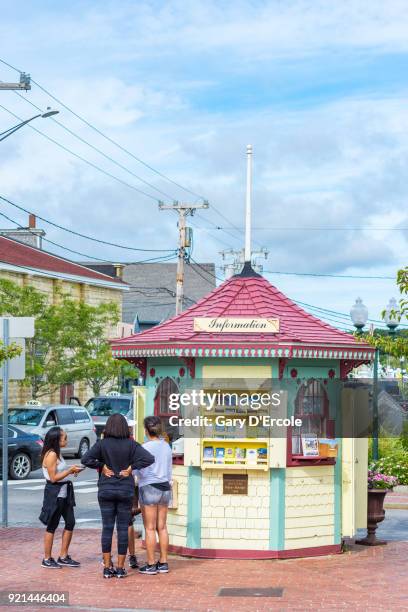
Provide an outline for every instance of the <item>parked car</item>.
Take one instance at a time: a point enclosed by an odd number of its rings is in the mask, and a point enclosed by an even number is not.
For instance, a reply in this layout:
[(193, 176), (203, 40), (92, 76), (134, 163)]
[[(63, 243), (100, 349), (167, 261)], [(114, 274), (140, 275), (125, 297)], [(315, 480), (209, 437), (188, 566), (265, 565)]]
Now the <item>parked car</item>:
[(95, 427), (89, 414), (85, 407), (79, 406), (42, 404), (38, 401), (30, 400), (26, 405), (13, 408), (9, 410), (9, 423), (16, 426), (20, 429), (27, 432), (37, 434), (44, 438), (47, 431), (52, 427), (57, 425), (62, 427), (67, 433), (67, 445), (62, 452), (63, 456), (72, 455), (81, 458), (96, 441)]
[(133, 400), (133, 396), (130, 394), (122, 394), (116, 391), (112, 391), (103, 396), (94, 397), (86, 402), (85, 407), (89, 412), (96, 429), (97, 436), (100, 437), (103, 431), (109, 416), (115, 413), (120, 413), (130, 422), (132, 422), (134, 417)]
[[(37, 470), (41, 465), (41, 453), (43, 445), (43, 441), (39, 435), (27, 433), (13, 426), (9, 426), (8, 431), (8, 461), (10, 478), (17, 480), (21, 480), (27, 478), (31, 471)], [(0, 470), (2, 469), (3, 427), (0, 425)]]

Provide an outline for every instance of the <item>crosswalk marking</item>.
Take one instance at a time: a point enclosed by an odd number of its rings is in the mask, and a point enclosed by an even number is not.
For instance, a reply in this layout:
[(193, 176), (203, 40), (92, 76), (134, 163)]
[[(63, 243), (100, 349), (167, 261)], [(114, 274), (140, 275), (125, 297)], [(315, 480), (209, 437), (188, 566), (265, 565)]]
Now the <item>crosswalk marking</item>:
[(77, 493), (86, 493), (95, 492), (99, 489), (98, 488), (96, 485), (95, 487), (87, 488), (80, 489), (75, 491)]
[[(31, 479), (33, 480), (17, 481), (9, 481), (9, 484), (16, 484), (21, 485), (13, 488), (17, 491), (34, 491), (44, 489), (45, 479)], [(85, 481), (74, 482), (75, 489), (79, 491), (97, 491), (97, 486), (95, 480), (87, 480)], [(42, 483), (40, 484), (34, 484), (34, 486), (30, 486), (34, 483)], [(87, 489), (86, 487), (92, 487)]]

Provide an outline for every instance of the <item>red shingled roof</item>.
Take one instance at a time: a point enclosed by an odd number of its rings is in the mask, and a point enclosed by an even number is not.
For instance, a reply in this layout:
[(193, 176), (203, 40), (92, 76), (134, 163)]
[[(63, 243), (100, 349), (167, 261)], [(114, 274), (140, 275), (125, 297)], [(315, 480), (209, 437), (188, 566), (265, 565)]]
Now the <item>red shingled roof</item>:
[[(127, 349), (146, 349), (172, 347), (232, 347), (236, 346), (253, 348), (272, 346), (287, 347), (297, 345), (314, 347), (319, 346), (326, 347), (359, 348), (368, 349), (367, 345), (357, 342), (354, 336), (339, 330), (306, 312), (261, 276), (254, 274), (249, 276), (237, 275), (226, 281), (198, 302), (179, 315), (149, 330), (112, 343), (113, 350)], [(195, 317), (212, 317), (279, 318), (280, 328), (278, 333), (211, 333), (194, 331), (194, 321)]]
[(46, 272), (56, 274), (65, 274), (79, 277), (83, 277), (104, 282), (108, 284), (123, 284), (124, 288), (127, 284), (120, 280), (95, 271), (88, 268), (42, 250), (4, 236), (0, 236), (0, 261), (16, 267), (21, 267), (21, 273), (40, 270)]

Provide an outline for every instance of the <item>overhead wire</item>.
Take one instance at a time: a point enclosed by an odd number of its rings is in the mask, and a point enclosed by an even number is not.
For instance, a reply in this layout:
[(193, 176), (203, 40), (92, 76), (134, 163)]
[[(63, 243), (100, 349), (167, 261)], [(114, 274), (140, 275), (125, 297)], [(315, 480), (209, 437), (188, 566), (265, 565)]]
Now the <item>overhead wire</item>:
[[(107, 135), (90, 122), (85, 119), (44, 87), (37, 81), (31, 78), (31, 82), (35, 84), (38, 88), (68, 111), (74, 116), (102, 137), (144, 166), (159, 176), (183, 190), (200, 199), (205, 199), (203, 196), (184, 186), (158, 170), (134, 154), (125, 147)], [(23, 72), (1, 58), (0, 62), (12, 69), (21, 74)]]
[[(94, 255), (87, 254), (70, 248), (42, 236), (40, 241), (48, 243), (58, 248), (73, 254), (83, 257), (89, 258), (89, 260), (98, 261), (103, 263), (112, 264), (117, 263), (116, 261), (100, 258)], [(17, 230), (21, 229), (28, 232), (34, 236), (34, 237), (38, 237), (38, 234), (32, 231), (31, 228), (22, 227), (18, 222), (14, 220), (4, 213), (0, 212), (0, 216), (6, 219), (15, 225)], [(137, 263), (151, 262), (163, 260), (167, 259), (169, 256), (165, 255), (160, 257), (143, 260)], [(176, 255), (176, 251), (169, 257), (173, 259)]]
[[(163, 196), (174, 200), (175, 198), (144, 179), (116, 160), (102, 151), (97, 147), (66, 126), (60, 121), (50, 116), (51, 121), (58, 125), (63, 129), (81, 142), (97, 152), (105, 158), (143, 183), (151, 188), (155, 190)], [(36, 109), (43, 113), (43, 110), (31, 101), (18, 92), (13, 92), (19, 97)]]
[(263, 273), (267, 274), (278, 275), (301, 276), (315, 277), (332, 278), (358, 279), (387, 280), (394, 280), (395, 282), (395, 277), (389, 276), (382, 276), (360, 275), (346, 275), (340, 274), (318, 273), (310, 273), (294, 272), (263, 270)]
[(6, 202), (12, 206), (28, 214), (34, 214), (37, 218), (50, 225), (69, 233), (94, 242), (122, 249), (140, 252), (163, 252), (174, 253), (176, 249), (146, 249), (127, 246), (112, 242), (107, 241), (93, 237), (87, 235), (65, 227), (50, 220), (40, 215), (32, 210), (29, 210), (5, 197), (0, 195), (0, 199)]
[[(103, 169), (99, 166), (73, 151), (53, 138), (46, 134), (29, 123), (27, 126), (28, 127), (73, 156), (100, 172), (127, 187), (144, 196), (157, 202), (158, 198), (140, 189), (107, 171)], [(21, 120), (23, 119), (8, 109), (3, 105), (0, 104), (0, 107), (14, 117)]]
[[(67, 110), (74, 116), (101, 136), (140, 163), (155, 173), (159, 176), (201, 200), (205, 201), (205, 197), (177, 182), (147, 163), (100, 130), (90, 122), (85, 119), (62, 101), (52, 94), (35, 80), (31, 78), (31, 82), (35, 84), (38, 88)], [(102, 155), (113, 163), (134, 176), (147, 185), (169, 198), (174, 199), (166, 193), (159, 189), (124, 166), (81, 137), (58, 120), (54, 119), (52, 120), (72, 135)], [(97, 166), (88, 160), (77, 154), (48, 136), (33, 126), (29, 126), (39, 133), (81, 160), (127, 186), (136, 189), (135, 187), (107, 172)], [(210, 208), (230, 224), (231, 222), (213, 203)], [(42, 109), (18, 92), (13, 92), (38, 110)], [(4, 60), (0, 59), (1, 62), (21, 74), (21, 71)], [(226, 230), (222, 230), (226, 233), (236, 239), (238, 238)], [(213, 220), (205, 219), (215, 227), (217, 227)], [(139, 190), (138, 191), (148, 197), (153, 197)], [(1, 108), (12, 114), (5, 106)], [(239, 231), (242, 231), (233, 224), (231, 225)]]

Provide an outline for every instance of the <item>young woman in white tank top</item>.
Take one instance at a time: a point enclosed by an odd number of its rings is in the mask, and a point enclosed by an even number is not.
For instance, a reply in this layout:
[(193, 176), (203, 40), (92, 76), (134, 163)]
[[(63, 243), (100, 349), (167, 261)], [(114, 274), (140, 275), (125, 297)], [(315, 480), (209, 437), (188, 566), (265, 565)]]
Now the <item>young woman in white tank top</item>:
[[(44, 491), (43, 508), (39, 519), (46, 524), (46, 530), (44, 538), (44, 557), (42, 563), (42, 567), (53, 569), (57, 569), (63, 566), (72, 567), (80, 567), (79, 562), (75, 561), (69, 556), (68, 551), (75, 523), (73, 508), (73, 497), (72, 484), (68, 478), (72, 473), (75, 477), (83, 468), (77, 464), (69, 467), (61, 456), (61, 449), (67, 445), (67, 434), (61, 427), (52, 427), (45, 436), (42, 454), (42, 466), (43, 474), (47, 482)], [(62, 538), (60, 555), (56, 562), (52, 556), (52, 549), (55, 531), (59, 524), (61, 517), (64, 517), (65, 525)], [(69, 486), (71, 495), (67, 495)], [(53, 487), (58, 487), (57, 492)]]

